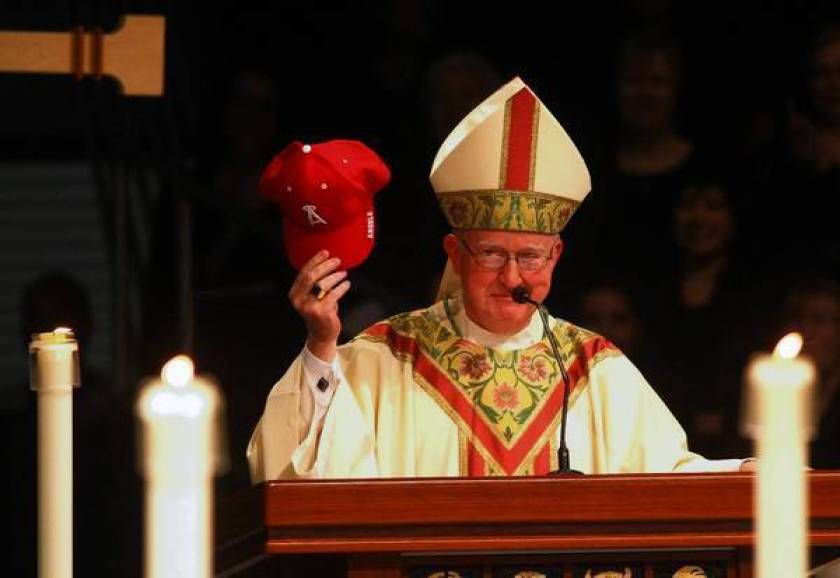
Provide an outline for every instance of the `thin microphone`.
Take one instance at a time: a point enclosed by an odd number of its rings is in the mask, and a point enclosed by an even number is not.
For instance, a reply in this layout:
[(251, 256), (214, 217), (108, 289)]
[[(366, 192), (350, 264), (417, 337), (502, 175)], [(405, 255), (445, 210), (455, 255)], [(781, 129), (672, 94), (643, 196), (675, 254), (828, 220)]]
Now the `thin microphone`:
[(550, 475), (574, 474), (582, 474), (582, 472), (571, 469), (569, 452), (566, 442), (566, 428), (569, 394), (570, 396), (570, 380), (559, 351), (555, 336), (549, 328), (547, 313), (540, 303), (533, 300), (525, 286), (521, 285), (514, 288), (511, 292), (512, 299), (517, 303), (534, 305), (544, 326), (544, 331), (547, 335), (555, 358), (560, 368), (564, 386), (564, 394), (561, 419), (560, 445), (558, 449), (558, 470)]
[(527, 289), (524, 285), (520, 285), (516, 287), (511, 291), (512, 299), (516, 302), (522, 304), (528, 303), (533, 305), (539, 307), (539, 304), (531, 299), (530, 295)]

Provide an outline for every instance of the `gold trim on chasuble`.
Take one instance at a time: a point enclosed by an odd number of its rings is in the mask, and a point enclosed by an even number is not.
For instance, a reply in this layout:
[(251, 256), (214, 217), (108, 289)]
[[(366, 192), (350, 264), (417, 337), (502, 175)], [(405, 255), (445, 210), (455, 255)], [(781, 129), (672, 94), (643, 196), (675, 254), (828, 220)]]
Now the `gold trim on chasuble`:
[[(459, 462), (462, 475), (521, 475), (544, 474), (556, 467), (555, 434), (561, 416), (563, 388), (559, 367), (553, 358), (547, 338), (522, 350), (502, 351), (483, 347), (460, 337), (448, 319), (442, 318), (431, 309), (395, 316), (368, 329), (359, 338), (386, 344), (397, 357), (411, 362), (415, 380), (439, 405), (459, 428)], [(572, 402), (586, 384), (589, 366), (608, 354), (618, 353), (610, 343), (601, 337), (562, 321), (554, 326), (571, 381)]]

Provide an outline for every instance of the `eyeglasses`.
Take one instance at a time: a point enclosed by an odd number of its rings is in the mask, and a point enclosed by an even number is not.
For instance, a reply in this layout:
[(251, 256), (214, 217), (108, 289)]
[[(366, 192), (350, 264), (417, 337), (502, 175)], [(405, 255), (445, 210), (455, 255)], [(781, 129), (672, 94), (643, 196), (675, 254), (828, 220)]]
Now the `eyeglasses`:
[(539, 252), (529, 251), (514, 254), (495, 248), (480, 249), (476, 252), (459, 236), (455, 236), (474, 259), (479, 266), (484, 269), (496, 271), (503, 269), (511, 259), (515, 260), (520, 270), (524, 271), (533, 272), (540, 270), (546, 265), (551, 255), (545, 255)]

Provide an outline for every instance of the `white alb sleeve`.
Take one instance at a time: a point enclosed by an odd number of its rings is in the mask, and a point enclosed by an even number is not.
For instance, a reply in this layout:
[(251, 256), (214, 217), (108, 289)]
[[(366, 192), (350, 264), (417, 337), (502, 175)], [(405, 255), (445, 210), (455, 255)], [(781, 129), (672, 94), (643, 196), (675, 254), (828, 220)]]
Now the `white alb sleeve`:
[(312, 417), (306, 436), (306, 440), (318, 434), (323, 426), (324, 417), (335, 392), (339, 379), (339, 373), (337, 365), (337, 357), (332, 363), (328, 363), (317, 357), (304, 346), (301, 356), (303, 364), (305, 385), (311, 394), (311, 399), (313, 400)]

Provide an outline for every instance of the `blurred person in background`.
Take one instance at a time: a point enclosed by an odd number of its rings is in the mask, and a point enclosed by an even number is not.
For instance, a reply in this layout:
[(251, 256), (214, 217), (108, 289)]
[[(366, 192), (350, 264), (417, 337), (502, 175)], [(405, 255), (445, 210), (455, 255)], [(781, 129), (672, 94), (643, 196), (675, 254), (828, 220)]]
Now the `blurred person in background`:
[(613, 342), (630, 360), (639, 365), (637, 361), (643, 341), (644, 331), (635, 300), (628, 285), (619, 280), (604, 279), (591, 284), (583, 294), (579, 304), (577, 316), (580, 324), (597, 332)]
[[(681, 50), (676, 38), (657, 30), (645, 30), (627, 35), (617, 55), (616, 87), (617, 123), (614, 145), (604, 160), (606, 167), (601, 187), (604, 197), (604, 216), (599, 237), (601, 259), (625, 271), (631, 271), (635, 278), (650, 279), (665, 260), (672, 259), (674, 254), (670, 228), (671, 218), (670, 211), (676, 196), (693, 178), (704, 173), (707, 161), (703, 159), (695, 142), (681, 130), (679, 119), (683, 70)], [(641, 222), (647, 223), (643, 228), (637, 225)]]
[[(784, 219), (787, 234), (776, 239), (777, 249), (789, 260), (797, 264), (796, 274), (812, 269), (840, 269), (840, 238), (837, 234), (833, 206), (840, 190), (840, 23), (830, 22), (819, 27), (812, 34), (804, 55), (802, 98), (789, 101), (788, 120), (789, 159), (787, 165), (781, 168), (774, 205), (784, 204), (786, 208)], [(797, 199), (795, 203), (789, 202), (794, 191)]]
[(662, 363), (669, 370), (657, 387), (700, 450), (715, 456), (738, 450), (737, 420), (742, 368), (762, 332), (760, 328), (770, 317), (751, 259), (741, 253), (736, 241), (738, 222), (735, 196), (724, 179), (698, 179), (681, 191), (672, 210), (672, 236), (677, 255), (675, 262), (661, 265), (658, 279), (646, 305), (646, 313), (651, 320)]
[(812, 440), (810, 464), (815, 468), (840, 469), (840, 284), (835, 280), (822, 277), (814, 277), (805, 280), (792, 289), (785, 302), (784, 313), (785, 330), (794, 330), (800, 332), (804, 339), (803, 354), (810, 356), (816, 365), (818, 378), (815, 385), (813, 414), (814, 424), (814, 436)]
[(790, 121), (792, 152), (797, 160), (807, 165), (816, 173), (821, 174), (840, 168), (840, 23), (830, 23), (816, 30), (810, 40), (804, 66), (805, 85), (807, 102), (805, 111), (791, 111)]

